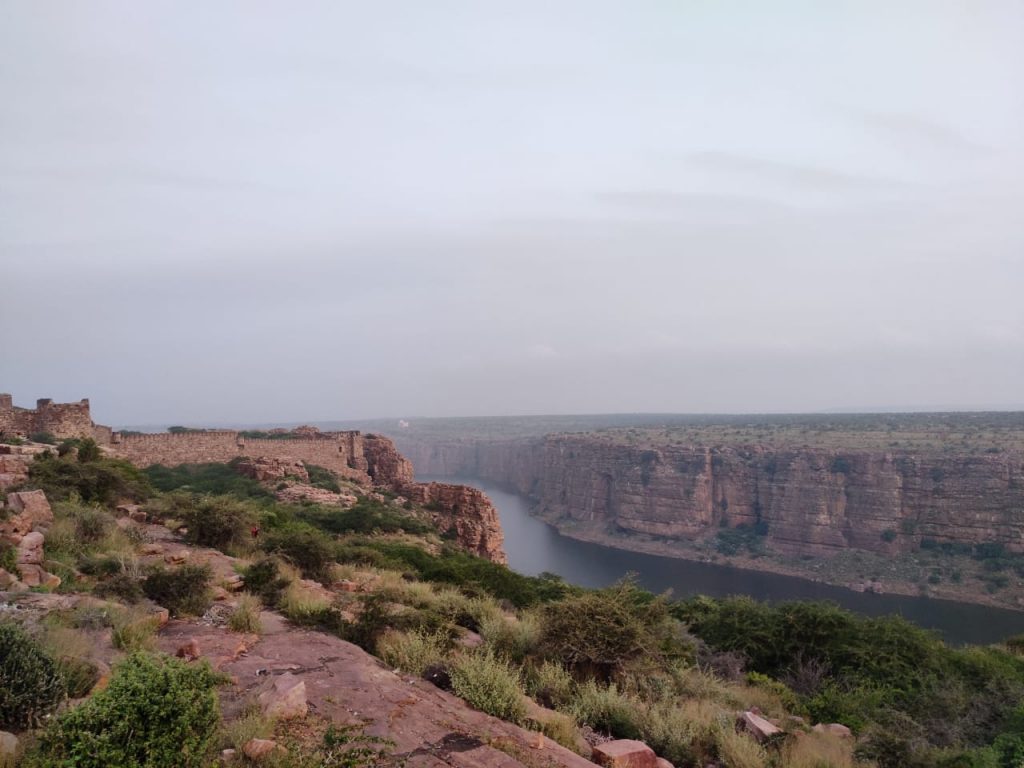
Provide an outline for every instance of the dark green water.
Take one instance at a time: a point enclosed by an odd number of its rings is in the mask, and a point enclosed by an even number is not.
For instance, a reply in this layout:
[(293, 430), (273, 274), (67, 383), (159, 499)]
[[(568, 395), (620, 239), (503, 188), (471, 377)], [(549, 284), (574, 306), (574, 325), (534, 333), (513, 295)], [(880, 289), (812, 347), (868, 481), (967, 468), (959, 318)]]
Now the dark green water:
[[(530, 504), (526, 499), (479, 480), (461, 478), (457, 480), (484, 490), (498, 509), (505, 535), (505, 547), (511, 568), (528, 576), (551, 571), (580, 586), (599, 587), (613, 583), (627, 573), (635, 572), (643, 586), (655, 592), (671, 589), (676, 597), (698, 594), (713, 596), (748, 595), (759, 600), (776, 601), (799, 599), (833, 601), (850, 610), (870, 616), (897, 614), (921, 626), (935, 630), (952, 644), (987, 644), (997, 642), (1008, 636), (1024, 632), (1024, 612), (928, 598), (860, 593), (803, 579), (628, 551), (576, 540), (560, 535), (554, 528), (530, 515)], [(451, 482), (452, 478), (428, 478)]]

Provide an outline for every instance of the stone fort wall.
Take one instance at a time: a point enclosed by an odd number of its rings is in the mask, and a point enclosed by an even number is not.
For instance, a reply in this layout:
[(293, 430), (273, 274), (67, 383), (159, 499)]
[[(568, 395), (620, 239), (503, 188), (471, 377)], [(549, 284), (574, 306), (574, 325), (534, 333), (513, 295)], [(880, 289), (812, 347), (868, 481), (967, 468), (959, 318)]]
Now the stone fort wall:
[(35, 433), (47, 432), (58, 438), (82, 438), (93, 437), (102, 443), (109, 443), (111, 436), (110, 428), (95, 425), (91, 419), (89, 399), (84, 399), (75, 403), (56, 403), (47, 398), (37, 400), (36, 408), (32, 409), (14, 406), (11, 394), (2, 393), (0, 397), (0, 433), (23, 436), (28, 436)]
[(283, 439), (279, 440), (246, 438), (235, 431), (212, 430), (177, 434), (167, 433), (132, 435), (113, 434), (111, 449), (113, 453), (141, 467), (157, 464), (172, 466), (189, 463), (226, 462), (241, 456), (286, 457), (325, 467), (344, 477), (362, 482), (369, 482), (368, 467), (363, 452), (363, 443), (359, 432), (323, 433), (322, 437), (306, 439)]

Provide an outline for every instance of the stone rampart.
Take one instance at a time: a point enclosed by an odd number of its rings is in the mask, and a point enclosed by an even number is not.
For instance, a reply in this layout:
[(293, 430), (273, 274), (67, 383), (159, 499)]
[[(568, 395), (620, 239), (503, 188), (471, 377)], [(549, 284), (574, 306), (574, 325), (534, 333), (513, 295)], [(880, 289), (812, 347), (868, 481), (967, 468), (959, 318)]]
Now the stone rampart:
[(323, 433), (323, 437), (307, 439), (262, 439), (246, 438), (236, 431), (212, 430), (182, 433), (164, 433), (133, 435), (113, 434), (112, 452), (141, 467), (157, 464), (172, 466), (189, 463), (224, 463), (241, 456), (291, 458), (325, 467), (344, 477), (364, 483), (369, 482), (362, 453), (359, 433)]
[(54, 403), (50, 398), (38, 399), (36, 408), (31, 409), (14, 406), (10, 394), (0, 394), (0, 433), (23, 436), (46, 432), (58, 438), (83, 438), (94, 437), (102, 443), (105, 433), (92, 422), (90, 411), (89, 399), (84, 399), (75, 403)]

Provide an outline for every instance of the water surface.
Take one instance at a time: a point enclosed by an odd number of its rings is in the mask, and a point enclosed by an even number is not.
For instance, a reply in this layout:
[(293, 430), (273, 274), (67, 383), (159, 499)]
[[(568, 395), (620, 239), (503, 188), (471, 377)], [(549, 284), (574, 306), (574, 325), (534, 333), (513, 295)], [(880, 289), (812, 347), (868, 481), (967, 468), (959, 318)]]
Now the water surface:
[[(871, 616), (898, 614), (923, 627), (936, 630), (949, 642), (987, 644), (1024, 631), (1024, 612), (930, 598), (863, 593), (799, 578), (629, 551), (576, 540), (559, 534), (555, 528), (530, 515), (529, 500), (481, 480), (461, 478), (457, 480), (481, 489), (489, 496), (498, 510), (505, 536), (505, 547), (510, 567), (523, 574), (555, 573), (572, 583), (587, 587), (601, 587), (613, 583), (629, 572), (636, 572), (641, 586), (658, 593), (670, 588), (675, 597), (703, 594), (711, 596), (748, 595), (759, 600), (774, 601), (797, 599), (830, 600), (852, 611)], [(453, 478), (422, 478), (450, 482)]]

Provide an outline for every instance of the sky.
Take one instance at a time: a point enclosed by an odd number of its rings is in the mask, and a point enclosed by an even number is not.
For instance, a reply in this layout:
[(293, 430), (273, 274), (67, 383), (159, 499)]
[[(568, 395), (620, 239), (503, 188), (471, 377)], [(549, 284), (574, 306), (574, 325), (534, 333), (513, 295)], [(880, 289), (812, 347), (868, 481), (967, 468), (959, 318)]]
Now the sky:
[(91, 397), (95, 420), (116, 425), (258, 423), (378, 417), (626, 412), (801, 412), (840, 409), (1022, 408), (1024, 396), (1024, 7), (1019, 1), (687, 2), (344, 2), (0, 0), (0, 386), (20, 404)]

